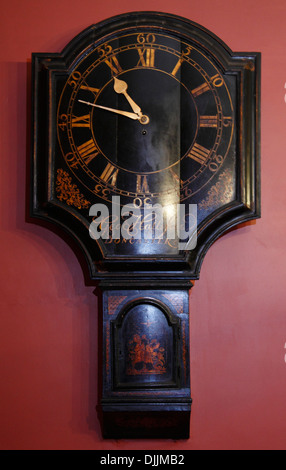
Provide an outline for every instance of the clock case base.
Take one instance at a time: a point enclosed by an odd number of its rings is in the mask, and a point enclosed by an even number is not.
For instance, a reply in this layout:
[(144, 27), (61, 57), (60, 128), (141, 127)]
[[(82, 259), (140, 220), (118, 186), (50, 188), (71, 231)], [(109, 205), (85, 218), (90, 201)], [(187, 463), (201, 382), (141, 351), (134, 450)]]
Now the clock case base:
[(188, 280), (179, 286), (177, 280), (171, 288), (169, 283), (166, 289), (166, 282), (156, 283), (142, 282), (131, 287), (117, 280), (101, 282), (103, 315), (102, 324), (103, 351), (102, 392), (99, 409), (99, 416), (102, 423), (102, 433), (104, 438), (159, 438), (188, 439), (191, 407), (189, 350), (189, 291), (192, 285)]
[(144, 406), (141, 405), (139, 411), (138, 406), (132, 407), (126, 407), (120, 406), (118, 410), (113, 406), (108, 406), (102, 405), (103, 424), (102, 431), (104, 439), (143, 439), (147, 438), (182, 439), (189, 439), (190, 425), (191, 405), (180, 406), (165, 404), (157, 406), (156, 405)]

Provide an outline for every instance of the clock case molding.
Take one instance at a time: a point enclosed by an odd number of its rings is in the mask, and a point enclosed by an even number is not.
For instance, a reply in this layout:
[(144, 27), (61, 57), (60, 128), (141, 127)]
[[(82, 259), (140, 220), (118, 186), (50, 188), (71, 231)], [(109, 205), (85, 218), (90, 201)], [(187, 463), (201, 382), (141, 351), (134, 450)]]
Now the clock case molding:
[[(209, 248), (224, 232), (241, 223), (260, 217), (260, 53), (233, 52), (214, 34), (197, 24), (180, 17), (154, 12), (136, 12), (114, 17), (89, 27), (78, 35), (59, 53), (36, 53), (32, 55), (33, 85), (32, 97), (33, 115), (32, 185), (31, 216), (57, 225), (73, 239), (84, 255), (89, 272), (88, 276), (92, 281), (107, 279), (116, 273), (127, 278), (141, 277), (164, 278), (198, 279), (203, 259)], [(57, 76), (70, 73), (79, 54), (90, 44), (112, 38), (118, 29), (145, 27), (147, 32), (149, 24), (158, 31), (162, 28), (168, 32), (198, 44), (210, 58), (215, 61), (222, 72), (236, 76), (238, 85), (237, 132), (236, 177), (236, 198), (233, 202), (223, 205), (204, 220), (198, 227), (196, 248), (189, 252), (182, 252), (178, 255), (157, 257), (154, 264), (154, 257), (111, 256), (107, 254), (103, 244), (99, 245), (90, 238), (88, 228), (89, 221), (83, 220), (73, 208), (55, 198), (52, 189), (52, 151), (57, 135), (50, 122), (56, 122), (57, 104), (54, 90), (56, 84)]]
[[(104, 438), (188, 438), (191, 407), (189, 349), (189, 292), (192, 285), (191, 281), (199, 278), (202, 262), (210, 246), (225, 232), (238, 224), (260, 217), (260, 53), (234, 53), (216, 36), (198, 24), (177, 16), (154, 12), (134, 12), (111, 18), (88, 28), (77, 36), (59, 53), (34, 53), (32, 63), (32, 120), (32, 153), (30, 213), (34, 221), (56, 231), (68, 241), (73, 239), (72, 247), (78, 256), (78, 250), (84, 254), (83, 268), (87, 283), (96, 285), (98, 280), (102, 295), (102, 306), (99, 324), (102, 331), (102, 385), (99, 412), (102, 417), (102, 430)], [(179, 255), (151, 257), (111, 256), (89, 236), (89, 221), (82, 219), (80, 212), (56, 198), (54, 192), (53, 151), (57, 137), (56, 126), (57, 105), (55, 89), (58, 76), (69, 75), (77, 62), (77, 57), (92, 43), (100, 44), (116, 36), (117, 31), (126, 28), (136, 31), (139, 26), (154, 31), (164, 31), (184, 40), (196, 43), (216, 64), (223, 74), (230, 74), (236, 77), (237, 84), (236, 133), (235, 179), (236, 183), (236, 199), (225, 205), (222, 200), (219, 208), (201, 222), (198, 228), (197, 247), (189, 252), (182, 251)], [(144, 351), (145, 357), (139, 368), (135, 358)]]

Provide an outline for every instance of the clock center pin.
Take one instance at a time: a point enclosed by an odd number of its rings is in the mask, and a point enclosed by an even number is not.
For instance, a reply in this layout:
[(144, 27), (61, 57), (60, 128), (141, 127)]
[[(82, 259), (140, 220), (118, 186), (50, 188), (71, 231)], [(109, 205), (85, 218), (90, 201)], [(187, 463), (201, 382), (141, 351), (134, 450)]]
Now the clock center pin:
[(150, 121), (149, 117), (146, 115), (142, 115), (139, 121), (141, 124), (148, 124)]

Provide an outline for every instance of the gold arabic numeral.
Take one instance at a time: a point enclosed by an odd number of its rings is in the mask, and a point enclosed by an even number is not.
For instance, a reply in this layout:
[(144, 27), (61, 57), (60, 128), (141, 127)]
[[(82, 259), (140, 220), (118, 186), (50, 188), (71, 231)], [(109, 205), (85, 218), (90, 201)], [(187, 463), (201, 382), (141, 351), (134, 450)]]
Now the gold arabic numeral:
[(230, 127), (232, 124), (232, 117), (230, 116), (224, 116), (223, 119), (223, 126), (226, 127)]
[[(183, 200), (186, 198), (188, 198), (192, 196), (193, 195), (193, 191), (192, 190), (188, 185), (188, 183), (187, 182), (187, 186), (183, 187), (180, 193), (180, 199)], [(184, 184), (186, 183), (185, 181)]]
[(74, 127), (86, 127), (90, 128), (91, 124), (91, 121), (90, 114), (86, 114), (88, 115), (78, 116), (72, 116), (71, 123), (73, 128)]
[(186, 187), (185, 189), (184, 187), (183, 194), (185, 197), (190, 197), (192, 195), (193, 191), (188, 187)]
[(117, 75), (123, 71), (116, 56), (115, 55), (111, 57), (110, 58), (105, 60), (104, 62), (108, 65), (111, 70), (113, 74)]
[(223, 162), (224, 160), (223, 156), (219, 155), (215, 155), (213, 159), (209, 164), (208, 166), (210, 171), (214, 172), (213, 173), (217, 172), (219, 168)]
[(144, 44), (145, 42), (150, 43), (150, 44), (155, 42), (156, 40), (156, 38), (154, 34), (152, 33), (139, 33), (137, 37), (137, 42), (141, 44)]
[(77, 170), (78, 168), (79, 163), (77, 158), (75, 154), (71, 152), (69, 152), (69, 153), (65, 155), (65, 159), (70, 168)]
[(206, 92), (210, 90), (210, 87), (208, 83), (206, 82), (205, 82), (199, 86), (191, 91), (191, 92), (195, 98)]
[(137, 175), (136, 180), (136, 192), (139, 193), (150, 193), (148, 184), (147, 177), (146, 175), (142, 176), (143, 175)]
[(196, 143), (195, 143), (192, 149), (188, 155), (188, 157), (193, 159), (195, 161), (202, 165), (205, 164), (209, 156), (210, 150), (209, 150), (202, 146)]
[(70, 78), (68, 82), (71, 87), (72, 85), (73, 89), (77, 84), (77, 83), (81, 78), (81, 73), (77, 71), (76, 71), (72, 73)]
[(116, 168), (110, 163), (108, 163), (101, 175), (100, 178), (106, 183), (108, 183), (112, 185), (112, 186), (116, 186), (116, 183), (119, 170)]
[[(210, 85), (206, 82), (205, 82), (199, 86), (191, 91), (194, 97), (200, 96), (202, 94), (210, 90)], [(211, 84), (215, 87), (221, 87), (224, 83), (223, 79), (222, 78), (219, 74), (215, 74), (217, 75), (212, 76), (210, 80), (211, 80)]]
[(77, 149), (81, 157), (85, 164), (89, 164), (99, 153), (99, 151), (96, 146), (93, 140), (91, 138), (90, 140), (84, 143), (77, 147)]
[(100, 184), (97, 184), (94, 189), (94, 191), (96, 194), (100, 194), (104, 199), (108, 200), (108, 196), (110, 195), (110, 190)]
[(101, 58), (112, 52), (112, 47), (108, 44), (104, 44), (104, 45), (100, 47), (99, 46), (97, 50), (99, 55)]
[(58, 127), (63, 131), (67, 130), (66, 129), (67, 123), (68, 118), (66, 114), (62, 114), (59, 116), (58, 123)]
[(204, 116), (200, 116), (200, 120), (199, 123), (200, 127), (207, 127), (216, 128), (218, 124), (218, 117), (217, 115), (211, 116), (207, 116), (208, 115)]
[(182, 64), (186, 57), (187, 56), (189, 56), (192, 50), (192, 47), (190, 46), (188, 46), (185, 51), (184, 51), (179, 59), (176, 64), (171, 73), (174, 77), (176, 75)]
[(222, 78), (219, 74), (217, 74), (212, 77), (211, 76), (211, 80), (212, 84), (216, 87), (221, 87), (224, 83), (223, 79)]
[(148, 205), (152, 205), (152, 199), (149, 197), (141, 198), (143, 197), (136, 197), (133, 201), (134, 206), (139, 208), (143, 206), (143, 205), (148, 206)]

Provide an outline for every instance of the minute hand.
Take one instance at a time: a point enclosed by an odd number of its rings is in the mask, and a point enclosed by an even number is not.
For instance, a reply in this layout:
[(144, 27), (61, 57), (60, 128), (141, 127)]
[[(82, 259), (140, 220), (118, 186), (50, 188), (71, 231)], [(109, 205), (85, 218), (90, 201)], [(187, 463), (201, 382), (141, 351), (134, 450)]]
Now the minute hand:
[(137, 114), (120, 110), (99, 105), (89, 102), (81, 100), (78, 100), (79, 102), (95, 107), (112, 112), (117, 114), (122, 115), (131, 119), (135, 120), (139, 120), (141, 118)]

